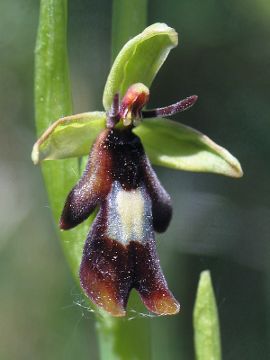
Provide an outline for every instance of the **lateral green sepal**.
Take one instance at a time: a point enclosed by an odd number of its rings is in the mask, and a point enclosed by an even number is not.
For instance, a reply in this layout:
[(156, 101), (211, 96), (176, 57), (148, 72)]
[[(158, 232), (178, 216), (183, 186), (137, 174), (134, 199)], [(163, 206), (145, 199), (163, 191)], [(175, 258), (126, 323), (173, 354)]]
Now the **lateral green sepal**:
[(138, 127), (133, 130), (141, 139), (148, 155), (153, 164), (180, 170), (199, 172), (211, 172), (233, 177), (241, 177), (243, 174), (239, 161), (225, 149), (218, 145), (205, 135), (189, 127), (177, 122), (162, 118), (154, 118), (143, 120)]
[(88, 155), (92, 145), (98, 134), (105, 128), (106, 116), (106, 112), (99, 112), (88, 112), (61, 118), (52, 124), (41, 136), (33, 146), (32, 155), (32, 159), (35, 165), (36, 164), (43, 160), (53, 160)]

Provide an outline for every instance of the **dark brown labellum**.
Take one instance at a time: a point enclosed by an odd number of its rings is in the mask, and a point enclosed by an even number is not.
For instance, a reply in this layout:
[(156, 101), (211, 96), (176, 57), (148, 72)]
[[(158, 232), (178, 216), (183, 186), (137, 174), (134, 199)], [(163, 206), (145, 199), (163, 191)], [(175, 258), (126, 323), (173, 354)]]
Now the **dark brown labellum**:
[(87, 218), (98, 205), (99, 211), (86, 240), (80, 272), (81, 284), (84, 290), (93, 302), (115, 316), (124, 316), (129, 293), (133, 287), (138, 291), (147, 308), (151, 311), (158, 314), (173, 314), (179, 311), (179, 305), (169, 290), (158, 260), (154, 235), (154, 231), (165, 231), (170, 221), (172, 213), (171, 201), (169, 196), (159, 182), (149, 162), (139, 138), (129, 129), (120, 130), (114, 129), (105, 129), (98, 137), (91, 151), (86, 170), (77, 185), (73, 188), (68, 197), (60, 221), (60, 228), (65, 229), (72, 228)]
[[(134, 84), (127, 92), (119, 105), (119, 95), (115, 96), (112, 108), (108, 115), (107, 126), (97, 138), (91, 150), (86, 168), (81, 178), (68, 195), (60, 221), (60, 228), (66, 230), (74, 227), (83, 221), (98, 207), (98, 213), (86, 240), (80, 270), (81, 285), (88, 297), (96, 304), (114, 316), (124, 316), (130, 291), (134, 288), (138, 291), (145, 305), (151, 312), (161, 315), (176, 314), (181, 307), (170, 291), (161, 269), (157, 255), (154, 232), (162, 232), (167, 229), (172, 215), (171, 198), (160, 183), (146, 155), (140, 139), (132, 131), (134, 118), (142, 116), (148, 112), (142, 112), (142, 108), (148, 100), (149, 94), (148, 89), (142, 84)], [(174, 105), (164, 108), (154, 110), (158, 115), (169, 114), (182, 110), (190, 106), (196, 101), (195, 97), (190, 97)], [(123, 119), (123, 126), (116, 127), (117, 123)], [(124, 122), (130, 118), (132, 122)]]

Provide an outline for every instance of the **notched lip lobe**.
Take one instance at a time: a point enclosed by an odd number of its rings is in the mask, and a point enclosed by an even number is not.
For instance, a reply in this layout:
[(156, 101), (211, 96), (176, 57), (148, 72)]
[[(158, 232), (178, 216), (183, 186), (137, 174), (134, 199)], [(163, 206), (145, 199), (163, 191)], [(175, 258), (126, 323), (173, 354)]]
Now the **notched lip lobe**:
[[(179, 312), (180, 306), (170, 291), (164, 278), (160, 267), (156, 269), (158, 258), (154, 255), (149, 256), (149, 246), (144, 245), (137, 241), (132, 240), (126, 245), (106, 237), (101, 250), (105, 252), (108, 246), (107, 257), (107, 261), (103, 263), (103, 273), (114, 270), (115, 274), (110, 278), (102, 276), (101, 269), (93, 266), (94, 259), (87, 260), (87, 256), (81, 266), (80, 273), (81, 285), (85, 292), (95, 304), (112, 315), (118, 317), (122, 317), (126, 316), (128, 312), (126, 309), (129, 296), (132, 289), (136, 289), (147, 309), (158, 316), (165, 315), (173, 315)], [(118, 265), (111, 267), (112, 259), (117, 254)], [(149, 263), (145, 261), (141, 264), (139, 256), (145, 253), (143, 257), (149, 258)], [(96, 257), (95, 253), (99, 252), (97, 248), (91, 248), (92, 256)], [(123, 272), (119, 271), (120, 263), (125, 263)], [(131, 279), (125, 278), (128, 272)], [(97, 241), (96, 245), (100, 247), (100, 242)], [(151, 274), (149, 277), (148, 270)], [(110, 253), (111, 249), (115, 249)]]

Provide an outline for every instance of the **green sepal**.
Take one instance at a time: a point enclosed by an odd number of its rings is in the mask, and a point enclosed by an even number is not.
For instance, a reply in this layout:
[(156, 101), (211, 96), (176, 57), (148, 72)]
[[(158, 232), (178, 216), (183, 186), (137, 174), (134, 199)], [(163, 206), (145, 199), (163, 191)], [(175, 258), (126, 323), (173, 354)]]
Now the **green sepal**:
[(98, 134), (105, 128), (106, 118), (105, 112), (89, 112), (70, 116), (62, 118), (53, 123), (42, 135), (34, 145), (32, 152), (32, 161), (36, 164), (43, 160), (51, 160), (68, 158), (73, 157), (78, 157), (89, 154), (92, 145)]
[(220, 334), (218, 312), (214, 293), (212, 285), (210, 272), (206, 270), (201, 273), (199, 282), (197, 292), (193, 315), (194, 337), (195, 346), (196, 360), (221, 360), (221, 349)]
[(141, 139), (147, 154), (153, 164), (180, 170), (199, 172), (211, 172), (233, 177), (241, 177), (243, 174), (240, 164), (237, 159), (233, 156), (225, 149), (214, 142), (205, 135), (191, 128), (177, 122), (162, 118), (144, 119), (137, 128), (133, 130)]
[(149, 88), (157, 73), (169, 54), (170, 50), (178, 45), (178, 36), (175, 30), (162, 23), (157, 23), (148, 27), (141, 33), (126, 43), (116, 58), (110, 72), (104, 89), (103, 100), (103, 105), (106, 110), (110, 109), (114, 95), (118, 92), (121, 99), (130, 85), (140, 82), (144, 84)]

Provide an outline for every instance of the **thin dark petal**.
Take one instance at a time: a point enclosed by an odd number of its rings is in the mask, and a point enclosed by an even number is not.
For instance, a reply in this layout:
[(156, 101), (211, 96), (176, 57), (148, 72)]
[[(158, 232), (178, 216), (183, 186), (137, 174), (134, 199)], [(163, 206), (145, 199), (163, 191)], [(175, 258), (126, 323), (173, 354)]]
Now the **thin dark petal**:
[(194, 105), (198, 98), (198, 96), (197, 95), (193, 95), (174, 104), (164, 107), (151, 110), (148, 110), (142, 111), (142, 117), (145, 118), (163, 117), (170, 116), (188, 109)]
[(105, 236), (105, 223), (102, 212), (100, 212), (87, 239), (84, 250), (80, 271), (81, 286), (93, 302), (100, 307), (114, 316), (124, 316), (129, 293), (131, 288), (132, 280), (132, 259), (128, 256), (128, 252), (127, 248), (118, 242)]
[(60, 219), (59, 225), (61, 229), (66, 230), (74, 227), (86, 219), (94, 210), (97, 205), (109, 191), (111, 185), (110, 170), (112, 165), (110, 153), (104, 143), (109, 130), (104, 130), (99, 136), (92, 148), (86, 168), (80, 180), (71, 191), (68, 196)]
[(134, 287), (139, 293), (146, 307), (152, 312), (159, 315), (172, 315), (178, 313), (180, 309), (180, 305), (179, 304), (170, 291), (161, 269), (157, 255), (154, 239), (151, 239), (145, 244), (137, 242), (131, 242), (129, 247), (133, 254), (135, 260), (134, 277)]
[(153, 226), (155, 231), (160, 232), (164, 232), (167, 228), (171, 220), (172, 216), (172, 206), (171, 199), (169, 195), (158, 180), (157, 176), (152, 167), (149, 160), (145, 154), (141, 159), (144, 176), (144, 181), (151, 198), (152, 202), (152, 206)]

